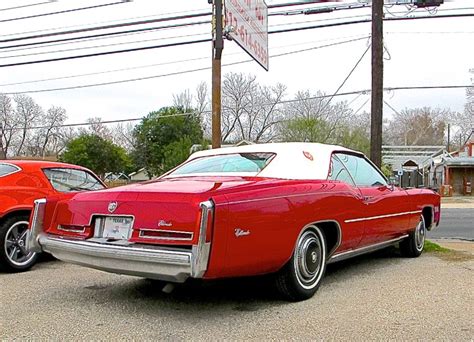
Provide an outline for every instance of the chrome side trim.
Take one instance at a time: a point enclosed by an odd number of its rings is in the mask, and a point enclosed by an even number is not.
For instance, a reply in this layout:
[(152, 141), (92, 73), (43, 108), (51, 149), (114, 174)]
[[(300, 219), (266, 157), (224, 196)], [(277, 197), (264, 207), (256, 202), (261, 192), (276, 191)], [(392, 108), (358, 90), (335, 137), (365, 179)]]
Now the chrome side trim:
[[(265, 201), (274, 199), (287, 198), (306, 196), (315, 195), (320, 195), (329, 194), (334, 195), (335, 193), (326, 191), (327, 192), (318, 191), (314, 191), (316, 192), (306, 193), (297, 194), (285, 195), (268, 197), (262, 198), (258, 198), (243, 200), (235, 201), (226, 203), (218, 204), (216, 205), (227, 205), (244, 203), (260, 201)], [(340, 191), (342, 192), (337, 192), (336, 194), (352, 194), (351, 192), (347, 191)]]
[(31, 223), (31, 226), (27, 233), (26, 246), (27, 250), (34, 252), (41, 252), (42, 250), (41, 246), (38, 241), (38, 237), (43, 231), (43, 223), (46, 201), (45, 197), (41, 199), (34, 200), (34, 205)]
[(201, 278), (204, 274), (207, 269), (210, 253), (210, 242), (206, 242), (206, 235), (207, 231), (209, 214), (211, 214), (214, 218), (214, 203), (210, 200), (200, 203), (201, 211), (201, 217), (199, 235), (198, 244), (192, 246), (192, 269), (191, 276), (195, 278)]
[(390, 246), (408, 237), (408, 234), (401, 235), (402, 236), (375, 244), (367, 246), (362, 247), (357, 249), (341, 252), (334, 255), (329, 259), (328, 263), (331, 263), (344, 260), (349, 258), (368, 253)]
[(361, 218), (345, 220), (344, 222), (347, 223), (357, 222), (364, 221), (380, 219), (385, 218), (400, 216), (414, 214), (419, 214), (423, 211), (417, 210), (419, 211), (415, 211), (403, 212), (399, 213), (391, 214), (376, 216)]
[[(187, 241), (191, 241), (193, 238), (194, 234), (191, 232), (180, 231), (170, 230), (157, 229), (139, 228), (139, 236), (140, 238), (157, 240), (172, 240)], [(185, 238), (162, 237), (158, 236), (149, 236), (143, 235), (143, 232), (147, 232), (145, 231), (156, 232), (173, 233), (186, 234), (190, 236), (191, 237)]]

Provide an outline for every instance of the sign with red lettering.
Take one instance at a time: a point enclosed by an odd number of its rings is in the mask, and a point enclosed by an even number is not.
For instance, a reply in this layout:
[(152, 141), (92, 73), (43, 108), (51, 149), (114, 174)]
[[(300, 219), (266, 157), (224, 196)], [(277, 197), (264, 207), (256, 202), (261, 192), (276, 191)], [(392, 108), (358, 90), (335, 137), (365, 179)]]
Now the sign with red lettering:
[(264, 0), (225, 0), (225, 27), (230, 37), (239, 45), (255, 60), (265, 69), (268, 71), (269, 67), (268, 48), (268, 9)]

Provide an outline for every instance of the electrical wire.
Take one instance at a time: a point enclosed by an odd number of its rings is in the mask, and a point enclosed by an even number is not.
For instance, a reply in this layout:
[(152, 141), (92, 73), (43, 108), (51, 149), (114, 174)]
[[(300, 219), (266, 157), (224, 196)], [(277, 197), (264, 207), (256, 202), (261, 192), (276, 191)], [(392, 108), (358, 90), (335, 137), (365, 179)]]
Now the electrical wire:
[(152, 27), (130, 30), (124, 31), (103, 33), (79, 37), (75, 37), (58, 39), (46, 41), (39, 42), (35, 42), (19, 44), (0, 47), (0, 50), (22, 47), (35, 46), (45, 44), (55, 43), (62, 42), (74, 41), (92, 38), (105, 37), (135, 33), (141, 32), (162, 30), (165, 29), (171, 29), (175, 28), (186, 27), (196, 25), (209, 24), (211, 21), (200, 21), (198, 22), (192, 22), (166, 25), (162, 26)]
[(56, 0), (47, 0), (49, 1), (45, 1), (37, 3), (23, 5), (6, 8), (0, 8), (0, 12), (11, 10), (13, 10), (30, 7), (42, 5), (46, 4), (50, 4), (58, 1)]
[[(210, 39), (202, 39), (197, 41), (180, 42), (155, 46), (150, 46), (130, 49), (110, 51), (84, 55), (80, 55), (57, 58), (43, 60), (29, 61), (16, 63), (12, 63), (0, 65), (0, 68), (35, 64), (60, 61), (92, 57), (115, 54), (133, 52), (154, 49), (159, 48), (194, 44), (213, 41)], [(267, 33), (271, 34), (293, 32), (312, 29), (357, 24), (370, 22), (370, 20), (363, 20), (359, 21), (356, 21), (318, 25), (285, 29), (275, 30)], [(384, 19), (389, 21), (428, 19), (435, 19), (457, 17), (470, 17), (474, 16), (474, 12), (473, 14), (440, 15), (438, 16), (421, 16), (406, 18), (396, 18)]]
[(345, 84), (350, 77), (359, 65), (369, 50), (371, 46), (371, 44), (368, 44), (367, 48), (365, 50), (354, 66), (350, 71), (343, 81), (334, 93), (329, 99), (321, 110), (321, 112), (325, 112), (323, 111), (327, 108), (334, 97), (340, 90)]
[[(204, 57), (199, 57), (187, 59), (176, 60), (165, 62), (124, 68), (108, 70), (96, 72), (80, 74), (57, 77), (49, 78), (18, 82), (0, 84), (0, 87), (5, 86), (17, 85), (34, 83), (38, 83), (48, 81), (67, 79), (111, 73), (116, 72), (128, 71), (133, 70), (152, 67), (166, 65), (209, 59), (209, 56), (202, 56)], [(305, 45), (312, 43), (322, 42), (327, 41), (334, 41), (343, 39), (354, 38), (365, 38), (367, 35), (353, 35), (349, 36), (346, 36), (328, 39), (324, 39), (308, 42), (293, 44), (288, 44), (272, 47), (272, 49), (276, 49), (284, 47), (286, 48), (291, 47)], [(227, 54), (227, 56), (234, 55), (244, 54), (244, 52), (234, 52), (236, 53)]]
[[(392, 90), (395, 89), (400, 90), (404, 90), (437, 89), (465, 88), (472, 85), (442, 85), (440, 86), (416, 86), (412, 87), (408, 86), (396, 87), (388, 88), (384, 88), (384, 91)], [(302, 99), (284, 100), (276, 102), (275, 104), (281, 104), (292, 103), (303, 100), (307, 100), (322, 99), (327, 98), (334, 95), (319, 95), (317, 96), (313, 96)], [(133, 118), (109, 120), (101, 121), (100, 124), (107, 124), (128, 122), (139, 121), (143, 119), (143, 117), (138, 118)], [(334, 96), (345, 96), (359, 94), (365, 94), (370, 93), (370, 89), (363, 90), (359, 90), (335, 94)], [(63, 124), (56, 127), (60, 128), (84, 126), (89, 126), (95, 124), (90, 122), (84, 122), (82, 123)], [(188, 116), (197, 115), (200, 113), (194, 112), (187, 113), (182, 113), (159, 116), (157, 118), (175, 117), (182, 116)], [(32, 130), (49, 128), (49, 126), (32, 126), (34, 127), (20, 128), (4, 128), (4, 130)], [(210, 113), (212, 111), (207, 110), (202, 112), (202, 114), (206, 113)], [(360, 108), (362, 108), (369, 101), (367, 100)]]
[(156, 19), (144, 20), (126, 23), (115, 24), (92, 27), (88, 28), (49, 33), (26, 36), (14, 38), (0, 40), (0, 43), (4, 43), (18, 41), (52, 37), (62, 35), (74, 34), (100, 30), (105, 30), (125, 27), (141, 25), (158, 23), (162, 22), (188, 19), (192, 19), (209, 15), (211, 13), (199, 13), (195, 14), (190, 14), (177, 16), (157, 18)]
[[(147, 80), (157, 78), (172, 76), (212, 69), (208, 66), (209, 67), (205, 67), (185, 70), (171, 73), (147, 76), (121, 80), (97, 83), (80, 85), (65, 87), (45, 89), (24, 91), (18, 92), (3, 92), (4, 95), (22, 94), (31, 93), (39, 93), (57, 91), (86, 88), (109, 85), (124, 83)], [(343, 41), (335, 43), (329, 44), (303, 49), (287, 52), (282, 53), (270, 56), (271, 58), (286, 56), (292, 54), (300, 53), (317, 49), (339, 45), (353, 42), (358, 41), (363, 39), (367, 39), (367, 35), (365, 37)], [(229, 63), (224, 63), (223, 66), (228, 66), (235, 65), (252, 62), (252, 59), (245, 60)]]
[(209, 32), (203, 32), (205, 33), (200, 33), (184, 35), (164, 37), (157, 38), (144, 40), (123, 42), (119, 43), (107, 44), (98, 45), (65, 49), (50, 51), (37, 52), (26, 54), (24, 53), (20, 55), (14, 55), (0, 56), (0, 59), (14, 58), (18, 58), (30, 56), (35, 56), (47, 54), (66, 52), (94, 49), (101, 48), (117, 46), (133, 44), (137, 44), (141, 43), (174, 39), (182, 38), (197, 37), (205, 35), (209, 35)]
[(66, 10), (59, 11), (46, 13), (32, 15), (20, 17), (6, 19), (0, 20), (0, 23), (10, 22), (15, 21), (35, 18), (49, 16), (53, 15), (69, 13), (86, 10), (106, 7), (114, 5), (122, 4), (130, 2), (132, 0), (122, 0), (118, 1), (104, 4), (90, 6), (77, 8)]
[(44, 63), (55, 62), (69, 60), (87, 58), (108, 55), (141, 51), (162, 48), (181, 46), (187, 45), (196, 44), (207, 42), (211, 42), (213, 40), (210, 38), (197, 40), (170, 43), (158, 45), (141, 47), (110, 51), (93, 53), (89, 54), (71, 56), (54, 58), (41, 60), (29, 61), (16, 63), (2, 64), (1, 63), (0, 68), (10, 67)]

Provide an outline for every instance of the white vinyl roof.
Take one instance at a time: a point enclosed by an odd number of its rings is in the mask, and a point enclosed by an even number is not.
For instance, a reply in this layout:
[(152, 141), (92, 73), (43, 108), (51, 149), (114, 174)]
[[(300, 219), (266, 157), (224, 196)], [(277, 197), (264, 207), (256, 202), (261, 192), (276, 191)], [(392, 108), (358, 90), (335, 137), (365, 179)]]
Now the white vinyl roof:
[[(290, 143), (280, 143), (258, 144), (235, 147), (230, 147), (200, 151), (192, 154), (187, 161), (194, 159), (207, 156), (241, 153), (275, 153), (276, 155), (273, 159), (257, 176), (262, 177), (288, 179), (326, 179), (328, 174), (331, 154), (336, 151), (347, 151), (360, 154), (361, 153), (340, 146), (315, 143), (309, 143), (294, 142)], [(313, 160), (304, 155), (310, 153)]]

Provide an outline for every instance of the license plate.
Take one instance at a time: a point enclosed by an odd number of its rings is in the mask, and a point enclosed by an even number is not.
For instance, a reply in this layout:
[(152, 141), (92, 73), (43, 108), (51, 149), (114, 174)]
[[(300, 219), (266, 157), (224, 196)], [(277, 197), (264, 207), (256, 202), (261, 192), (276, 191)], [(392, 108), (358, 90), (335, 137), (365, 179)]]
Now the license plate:
[(129, 217), (105, 217), (103, 232), (103, 237), (111, 239), (129, 239), (133, 220)]

